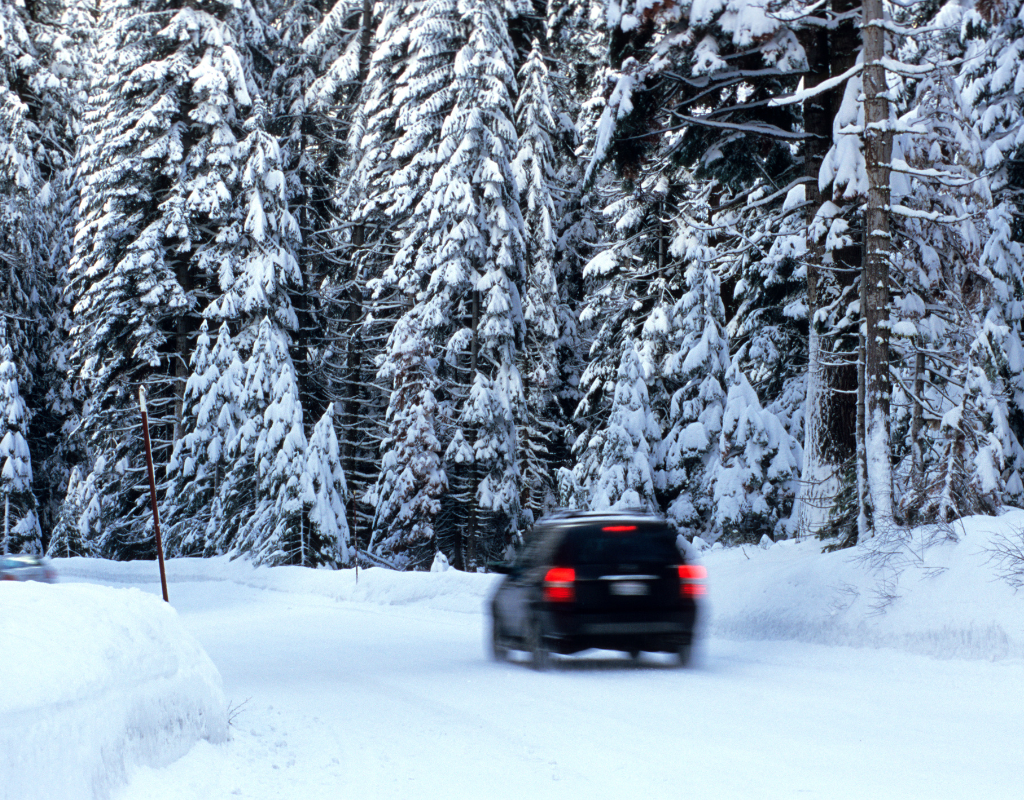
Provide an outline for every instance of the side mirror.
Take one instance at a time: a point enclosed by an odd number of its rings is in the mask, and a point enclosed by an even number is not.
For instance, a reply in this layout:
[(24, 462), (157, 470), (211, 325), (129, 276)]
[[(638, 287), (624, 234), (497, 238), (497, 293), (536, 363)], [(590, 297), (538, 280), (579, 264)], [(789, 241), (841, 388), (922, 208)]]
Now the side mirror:
[(486, 565), (489, 572), (500, 574), (511, 574), (514, 568), (512, 564), (505, 562), (491, 562)]

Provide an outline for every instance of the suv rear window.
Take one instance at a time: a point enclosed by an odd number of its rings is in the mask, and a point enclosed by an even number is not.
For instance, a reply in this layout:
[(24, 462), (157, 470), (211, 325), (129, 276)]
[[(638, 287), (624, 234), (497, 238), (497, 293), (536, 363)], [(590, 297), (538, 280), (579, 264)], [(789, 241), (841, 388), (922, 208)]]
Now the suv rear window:
[(579, 566), (604, 565), (621, 563), (668, 564), (680, 564), (682, 557), (675, 544), (676, 535), (668, 527), (640, 527), (634, 530), (607, 531), (599, 527), (582, 526), (569, 533), (559, 549), (557, 561), (568, 565)]

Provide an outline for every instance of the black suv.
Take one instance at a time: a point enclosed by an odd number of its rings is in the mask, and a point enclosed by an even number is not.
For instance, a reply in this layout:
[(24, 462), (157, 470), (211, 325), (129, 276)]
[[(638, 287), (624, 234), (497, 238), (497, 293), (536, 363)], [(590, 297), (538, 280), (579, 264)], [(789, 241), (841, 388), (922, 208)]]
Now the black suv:
[(546, 669), (552, 652), (568, 654), (591, 648), (627, 651), (635, 658), (642, 651), (674, 652), (682, 665), (689, 663), (699, 600), (705, 592), (705, 568), (687, 563), (676, 544), (676, 535), (662, 517), (639, 513), (605, 512), (559, 512), (539, 521), (515, 563), (494, 566), (495, 571), (507, 573), (491, 600), (492, 630), (492, 654), (503, 661), (511, 648), (529, 651), (535, 668)]

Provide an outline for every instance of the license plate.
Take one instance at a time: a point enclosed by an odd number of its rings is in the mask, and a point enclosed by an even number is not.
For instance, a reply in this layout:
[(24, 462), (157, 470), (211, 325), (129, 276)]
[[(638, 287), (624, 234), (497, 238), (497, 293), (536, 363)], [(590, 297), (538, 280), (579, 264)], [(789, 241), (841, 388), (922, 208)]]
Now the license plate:
[(623, 596), (638, 596), (648, 594), (648, 588), (647, 584), (639, 581), (618, 581), (610, 584), (609, 590), (611, 594)]

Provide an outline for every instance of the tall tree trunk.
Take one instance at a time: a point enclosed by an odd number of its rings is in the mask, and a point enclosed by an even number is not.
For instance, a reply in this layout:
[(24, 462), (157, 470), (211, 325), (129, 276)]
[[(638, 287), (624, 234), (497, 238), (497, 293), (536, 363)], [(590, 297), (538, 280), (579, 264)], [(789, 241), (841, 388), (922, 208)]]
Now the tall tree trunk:
[[(825, 248), (823, 240), (811, 232), (811, 227), (822, 201), (819, 185), (820, 169), (831, 140), (832, 119), (826, 95), (820, 94), (804, 102), (805, 131), (810, 137), (804, 147), (806, 213), (808, 234), (806, 259), (808, 322), (808, 367), (803, 462), (796, 520), (798, 533), (815, 534), (822, 524), (824, 499), (822, 495), (823, 483), (830, 471), (823, 452), (825, 435), (824, 396), (828, 393), (827, 374), (822, 364), (819, 332), (814, 320), (820, 305), (818, 293), (820, 274), (825, 258)], [(829, 46), (827, 30), (823, 24), (806, 28), (801, 42), (808, 57), (808, 70), (804, 77), (805, 85), (810, 90), (829, 78), (828, 50)]]
[[(475, 456), (470, 465), (470, 492), (467, 524), (464, 542), (465, 546), (464, 568), (468, 571), (476, 568), (479, 519), (478, 492), (479, 486), (479, 470), (478, 472)], [(472, 335), (470, 373), (470, 380), (474, 381), (479, 366), (478, 362), (479, 346), (478, 330), (480, 315), (480, 294), (477, 289), (473, 289), (472, 296)], [(469, 441), (470, 446), (474, 446), (476, 442), (476, 437), (472, 431)]]
[[(922, 492), (924, 488), (924, 454), (921, 442), (921, 435), (924, 424), (924, 409), (922, 399), (924, 391), (925, 354), (919, 349), (915, 358), (914, 389), (914, 396), (910, 435), (912, 458), (912, 468), (911, 483), (915, 493)], [(923, 343), (919, 341), (917, 346), (921, 347)]]
[[(857, 385), (856, 361), (844, 341), (833, 336), (825, 338), (815, 322), (816, 313), (831, 302), (851, 282), (855, 273), (850, 269), (859, 259), (859, 248), (833, 252), (826, 251), (824, 237), (813, 235), (810, 228), (823, 202), (819, 184), (821, 166), (833, 140), (834, 120), (842, 100), (843, 87), (839, 86), (807, 99), (803, 107), (805, 132), (810, 135), (804, 145), (807, 236), (808, 371), (803, 458), (800, 491), (794, 517), (799, 534), (816, 534), (825, 524), (840, 487), (842, 469), (855, 451), (855, 389)], [(808, 70), (804, 77), (805, 86), (810, 89), (847, 71), (855, 61), (859, 34), (852, 21), (847, 21), (832, 30), (827, 23), (827, 8), (819, 11), (820, 24), (809, 26), (802, 31), (801, 42), (808, 59)], [(833, 15), (842, 15), (853, 9), (860, 0), (835, 0), (832, 4)]]
[[(190, 371), (190, 363), (192, 354), (189, 341), (191, 333), (195, 327), (195, 318), (183, 312), (177, 319), (175, 327), (174, 399), (174, 420), (171, 447), (184, 435), (184, 401), (186, 386)], [(194, 288), (194, 282), (186, 261), (180, 259), (175, 265), (175, 274), (184, 293), (189, 294)]]
[(872, 520), (873, 512), (868, 486), (865, 426), (865, 382), (864, 377), (865, 353), (863, 329), (862, 325), (858, 355), (857, 370), (858, 374), (856, 428), (857, 436), (856, 469), (858, 508), (858, 541), (865, 541), (870, 537), (873, 526)]
[(867, 535), (872, 536), (889, 528), (893, 522), (891, 452), (889, 417), (890, 405), (889, 365), (889, 261), (891, 246), (889, 218), (889, 182), (892, 141), (884, 59), (886, 38), (883, 26), (883, 0), (865, 0), (863, 10), (865, 124), (864, 149), (869, 187), (865, 217), (865, 254), (861, 287), (861, 298), (865, 337), (864, 387), (865, 391), (865, 418), (864, 439), (868, 490), (873, 513)]
[[(353, 486), (353, 477), (357, 474), (359, 445), (355, 432), (359, 430), (360, 416), (363, 411), (362, 388), (364, 363), (363, 354), (364, 347), (360, 328), (363, 318), (363, 299), (359, 276), (359, 267), (366, 236), (366, 226), (361, 221), (353, 226), (345, 293), (346, 310), (345, 315), (348, 337), (345, 370), (347, 385), (344, 389), (344, 399), (341, 406), (340, 425), (343, 434), (339, 442), (341, 451), (340, 456), (349, 486)], [(357, 98), (367, 78), (372, 50), (373, 0), (363, 0), (360, 20), (358, 62), (358, 81), (352, 95)], [(357, 552), (360, 548), (360, 515), (357, 509), (357, 501), (347, 503), (348, 523), (351, 541)]]

